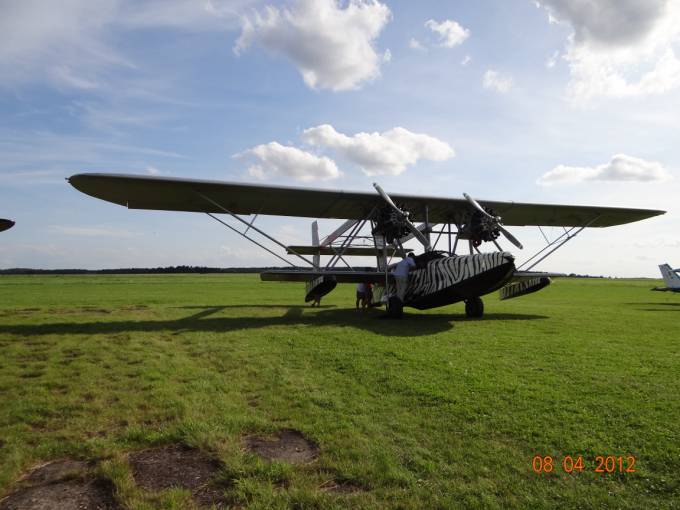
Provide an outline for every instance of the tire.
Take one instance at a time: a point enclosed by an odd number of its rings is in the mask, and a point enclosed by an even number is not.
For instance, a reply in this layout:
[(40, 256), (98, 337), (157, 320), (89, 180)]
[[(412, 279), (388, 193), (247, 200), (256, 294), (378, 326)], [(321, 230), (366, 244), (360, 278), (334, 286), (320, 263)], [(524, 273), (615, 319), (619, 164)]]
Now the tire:
[(465, 310), (467, 318), (481, 318), (484, 313), (484, 305), (482, 299), (478, 297), (474, 297), (465, 301)]
[(387, 317), (398, 319), (402, 317), (403, 313), (403, 303), (397, 296), (393, 296), (389, 298), (387, 305)]

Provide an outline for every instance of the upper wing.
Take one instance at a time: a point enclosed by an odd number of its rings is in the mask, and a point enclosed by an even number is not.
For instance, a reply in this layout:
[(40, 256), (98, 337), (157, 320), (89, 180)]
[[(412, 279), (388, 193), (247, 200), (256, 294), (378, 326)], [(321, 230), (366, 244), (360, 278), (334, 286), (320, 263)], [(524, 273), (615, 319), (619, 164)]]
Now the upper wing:
[[(375, 193), (288, 187), (130, 175), (104, 174), (78, 174), (67, 179), (75, 188), (89, 195), (134, 209), (148, 209), (221, 213), (226, 209), (235, 214), (254, 214), (346, 219), (364, 219), (374, 207), (384, 205), (382, 199)], [(665, 213), (659, 210), (521, 203), (477, 200), (484, 206), (492, 209), (501, 216), (503, 225), (582, 226), (589, 222), (591, 227), (604, 227), (636, 221)], [(430, 223), (462, 223), (471, 211), (469, 203), (463, 199), (391, 194), (392, 199), (401, 207), (409, 211), (411, 221), (425, 222), (426, 213)]]
[(0, 232), (7, 230), (15, 225), (15, 222), (11, 220), (5, 219), (0, 219)]

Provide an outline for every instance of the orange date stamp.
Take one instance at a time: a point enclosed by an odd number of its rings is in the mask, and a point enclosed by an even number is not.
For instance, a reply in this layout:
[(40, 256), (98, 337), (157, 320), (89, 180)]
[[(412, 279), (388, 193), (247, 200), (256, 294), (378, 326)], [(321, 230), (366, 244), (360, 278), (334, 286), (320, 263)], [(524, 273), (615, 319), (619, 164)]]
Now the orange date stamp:
[(567, 455), (563, 457), (535, 455), (532, 459), (531, 464), (532, 471), (537, 474), (544, 474), (556, 472), (575, 473), (580, 473), (585, 471), (606, 474), (622, 473), (626, 474), (635, 473), (636, 456), (630, 455), (597, 455), (594, 459), (584, 460), (583, 455)]

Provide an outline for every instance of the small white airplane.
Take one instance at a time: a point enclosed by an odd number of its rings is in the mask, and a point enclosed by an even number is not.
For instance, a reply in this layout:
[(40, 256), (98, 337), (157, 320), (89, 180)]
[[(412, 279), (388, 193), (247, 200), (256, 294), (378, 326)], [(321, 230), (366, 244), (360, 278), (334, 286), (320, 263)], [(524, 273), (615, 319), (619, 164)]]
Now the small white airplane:
[(663, 264), (658, 266), (663, 278), (666, 284), (666, 287), (656, 287), (651, 290), (657, 291), (661, 291), (680, 292), (680, 269), (672, 269), (669, 264)]

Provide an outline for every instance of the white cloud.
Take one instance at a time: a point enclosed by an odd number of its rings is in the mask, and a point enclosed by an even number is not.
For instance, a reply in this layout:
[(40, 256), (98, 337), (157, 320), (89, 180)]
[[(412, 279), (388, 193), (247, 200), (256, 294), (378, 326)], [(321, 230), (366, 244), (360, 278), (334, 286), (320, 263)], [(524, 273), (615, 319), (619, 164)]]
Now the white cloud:
[(537, 183), (542, 185), (569, 184), (593, 181), (651, 182), (668, 180), (672, 178), (670, 174), (661, 163), (642, 159), (622, 154), (617, 154), (607, 163), (592, 167), (575, 167), (563, 165), (559, 165), (539, 178)]
[(425, 26), (437, 34), (439, 39), (439, 45), (443, 47), (450, 48), (463, 43), (470, 36), (470, 31), (461, 26), (460, 24), (453, 20), (445, 20), (440, 22), (430, 19), (425, 24)]
[(339, 91), (359, 88), (364, 82), (372, 80), (379, 76), (382, 57), (375, 51), (374, 42), (391, 17), (390, 9), (376, 0), (351, 0), (343, 9), (337, 0), (297, 0), (290, 9), (268, 6), (263, 10), (243, 19), (242, 32), (234, 48), (237, 55), (255, 42), (275, 53), (281, 54), (294, 62), (307, 85), (312, 88), (321, 88)]
[(513, 79), (509, 76), (500, 73), (494, 70), (487, 70), (484, 75), (483, 80), (483, 88), (494, 90), (498, 92), (503, 93), (507, 92), (512, 87), (513, 83)]
[(470, 55), (467, 55), (462, 59), (461, 64), (462, 66), (466, 66), (470, 63), (472, 59)]
[(235, 28), (241, 12), (256, 0), (151, 0), (144, 2), (129, 0), (64, 0), (60, 1), (22, 0), (11, 2), (0, 2), (0, 86), (13, 86), (31, 81), (48, 83), (60, 88), (94, 91), (104, 88), (109, 89), (110, 70), (120, 68), (141, 72), (134, 63), (115, 46), (122, 31), (156, 28), (191, 30), (223, 30)]
[(275, 237), (285, 244), (290, 245), (302, 245), (309, 241), (304, 237), (299, 225), (284, 224), (279, 226), (275, 232)]
[(382, 59), (384, 63), (390, 62), (392, 58), (392, 54), (390, 50), (388, 48), (383, 54), (383, 55)]
[(424, 50), (426, 49), (421, 42), (416, 39), (412, 37), (409, 41), (408, 45), (410, 49), (419, 50)]
[(546, 62), (546, 68), (550, 69), (554, 68), (557, 63), (560, 53), (559, 51), (555, 51), (551, 56)]
[(154, 176), (162, 175), (160, 174), (162, 173), (159, 169), (152, 165), (148, 165), (146, 169), (147, 174)]
[(259, 161), (249, 167), (248, 171), (251, 176), (261, 180), (273, 177), (290, 177), (296, 180), (306, 182), (317, 180), (327, 180), (336, 178), (341, 175), (334, 161), (326, 157), (320, 157), (292, 146), (284, 146), (275, 141), (267, 144), (262, 144), (234, 156), (238, 157), (249, 156)]
[(37, 0), (25, 0), (20, 2), (4, 2), (0, 8), (0, 83), (5, 85), (24, 82), (35, 78), (48, 80), (62, 86), (73, 86), (80, 89), (89, 89), (98, 87), (97, 80), (92, 77), (96, 72), (110, 65), (131, 65), (106, 43), (108, 26), (116, 17), (117, 3), (100, 0), (69, 0), (62, 2), (45, 2)]
[(417, 163), (421, 159), (440, 161), (447, 160), (456, 154), (449, 144), (434, 137), (424, 134), (413, 133), (401, 127), (396, 127), (382, 133), (369, 133), (361, 132), (351, 136), (337, 132), (331, 125), (325, 124), (307, 129), (303, 133), (302, 138), (305, 143), (312, 145), (329, 147), (335, 150), (347, 159), (359, 165), (367, 175), (399, 175), (410, 165)]
[(680, 2), (672, 0), (541, 0), (539, 4), (544, 6), (549, 12), (550, 20), (569, 24), (574, 30), (568, 41), (565, 57), (570, 66), (571, 78), (568, 88), (568, 94), (574, 101), (582, 103), (599, 96), (610, 97), (623, 97), (661, 93), (680, 87), (680, 62), (675, 53), (673, 45), (680, 40)]
[(253, 4), (256, 0), (147, 0), (143, 2), (131, 2), (127, 7), (123, 21), (126, 26), (137, 28), (170, 28), (186, 30), (222, 30), (236, 28), (238, 19), (249, 5)]

